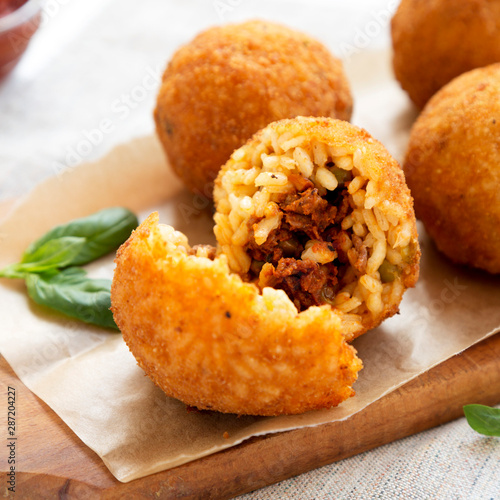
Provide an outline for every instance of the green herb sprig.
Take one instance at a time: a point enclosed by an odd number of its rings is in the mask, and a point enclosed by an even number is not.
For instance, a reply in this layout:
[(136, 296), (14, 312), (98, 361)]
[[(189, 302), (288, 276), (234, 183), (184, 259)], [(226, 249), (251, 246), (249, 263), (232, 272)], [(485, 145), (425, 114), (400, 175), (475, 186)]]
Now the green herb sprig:
[(30, 245), (24, 253), (19, 263), (9, 265), (0, 271), (0, 277), (25, 279), (28, 294), (35, 302), (87, 323), (118, 330), (110, 310), (111, 304), (110, 296), (111, 280), (88, 278), (84, 269), (77, 267), (95, 260), (115, 250), (127, 239), (138, 224), (137, 217), (126, 208), (115, 207), (105, 209), (84, 218), (80, 218), (54, 228)]
[(471, 428), (477, 432), (489, 436), (495, 436), (500, 437), (500, 409), (493, 408), (488, 406), (477, 404), (470, 404), (463, 407), (467, 421)]

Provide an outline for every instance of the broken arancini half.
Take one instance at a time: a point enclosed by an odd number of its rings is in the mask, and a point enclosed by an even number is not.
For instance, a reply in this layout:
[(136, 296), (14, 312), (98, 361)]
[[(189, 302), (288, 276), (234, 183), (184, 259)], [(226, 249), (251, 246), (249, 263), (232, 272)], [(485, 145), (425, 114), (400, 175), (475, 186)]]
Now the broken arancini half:
[(354, 393), (351, 387), (361, 366), (353, 348), (347, 344), (341, 332), (340, 314), (332, 312), (329, 307), (312, 308), (299, 314), (284, 292), (268, 288), (261, 292), (255, 284), (245, 283), (236, 273), (231, 273), (224, 254), (211, 260), (202, 246), (193, 252), (183, 234), (158, 223), (158, 214), (152, 214), (119, 250), (112, 290), (112, 309), (125, 341), (145, 372), (165, 393), (195, 407), (229, 413), (263, 415), (291, 414), (337, 405)]
[(346, 122), (332, 119), (299, 117), (270, 124), (243, 147), (235, 151), (218, 176), (214, 191), (216, 207), (214, 231), (222, 253), (227, 256), (230, 269), (262, 288), (268, 286), (284, 290), (299, 311), (326, 304), (342, 313), (343, 333), (350, 340), (381, 323), (383, 319), (396, 313), (405, 289), (414, 285), (418, 277), (420, 254), (412, 198), (400, 167), (383, 146), (365, 131)]
[(117, 325), (140, 366), (165, 393), (198, 408), (238, 414), (269, 415), (292, 414), (335, 406), (354, 394), (352, 386), (362, 365), (349, 341), (397, 312), (404, 290), (416, 283), (420, 255), (411, 198), (401, 170), (382, 145), (364, 131), (340, 120), (299, 118), (272, 123), (234, 153), (219, 174), (214, 192), (217, 250), (207, 245), (190, 246), (186, 237), (169, 226), (159, 224), (157, 214), (152, 214), (118, 251), (112, 289), (112, 308)]

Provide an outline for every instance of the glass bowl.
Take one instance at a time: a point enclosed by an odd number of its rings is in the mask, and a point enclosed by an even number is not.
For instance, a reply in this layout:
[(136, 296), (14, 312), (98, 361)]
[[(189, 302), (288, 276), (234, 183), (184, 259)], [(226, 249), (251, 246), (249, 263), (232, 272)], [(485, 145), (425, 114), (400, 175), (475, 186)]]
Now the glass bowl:
[(0, 79), (7, 75), (14, 67), (20, 59), (33, 35), (39, 27), (41, 14), (41, 4), (40, 0), (0, 0)]

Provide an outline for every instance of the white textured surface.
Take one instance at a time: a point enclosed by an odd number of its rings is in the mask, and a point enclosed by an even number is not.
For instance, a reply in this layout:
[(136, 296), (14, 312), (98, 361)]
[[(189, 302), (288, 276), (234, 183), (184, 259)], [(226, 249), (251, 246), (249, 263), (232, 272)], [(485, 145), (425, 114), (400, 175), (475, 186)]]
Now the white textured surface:
[[(46, 21), (16, 70), (0, 86), (0, 201), (23, 194), (41, 180), (73, 165), (77, 154), (84, 160), (97, 158), (113, 146), (130, 138), (150, 132), (153, 128), (151, 113), (161, 72), (166, 62), (175, 49), (202, 29), (211, 25), (257, 17), (276, 20), (314, 35), (345, 60), (348, 69), (352, 55), (373, 54), (388, 47), (388, 13), (394, 10), (396, 1), (380, 0), (296, 0), (287, 2), (283, 0), (144, 0), (140, 2), (129, 0), (53, 0), (47, 8)], [(288, 498), (316, 499), (337, 498), (387, 498), (500, 499), (500, 439), (477, 436), (460, 420), (303, 475), (245, 496), (249, 499)], [(377, 138), (377, 116), (362, 116), (362, 110), (357, 109), (353, 121), (366, 126)], [(356, 106), (360, 104), (365, 96), (363, 85), (354, 87)], [(395, 85), (395, 99), (405, 99)], [(373, 68), (373, 84), (377, 83), (376, 63)], [(95, 144), (86, 148), (88, 136)], [(100, 134), (93, 131), (99, 127), (106, 131)]]
[[(305, 31), (321, 40), (337, 54), (346, 57), (366, 49), (374, 50), (388, 45), (388, 24), (389, 8), (394, 8), (394, 0), (358, 0), (347, 2), (340, 0), (296, 0), (288, 2), (281, 0), (143, 0), (138, 2), (130, 0), (51, 0), (48, 4), (46, 21), (13, 74), (0, 85), (0, 200), (20, 195), (41, 180), (56, 173), (66, 165), (73, 166), (77, 155), (84, 160), (99, 158), (113, 146), (134, 136), (143, 135), (153, 130), (152, 110), (160, 77), (166, 62), (178, 46), (194, 37), (199, 31), (212, 25), (254, 18), (274, 20)], [(88, 133), (100, 127), (103, 119), (112, 124), (100, 139), (96, 133), (93, 138), (96, 144), (89, 148), (84, 145)]]
[(238, 497), (242, 500), (295, 499), (307, 500), (350, 499), (454, 500), (465, 499), (497, 500), (500, 496), (500, 439), (492, 437), (483, 437), (472, 432), (465, 421), (462, 419), (439, 427), (327, 466), (314, 470), (278, 484)]

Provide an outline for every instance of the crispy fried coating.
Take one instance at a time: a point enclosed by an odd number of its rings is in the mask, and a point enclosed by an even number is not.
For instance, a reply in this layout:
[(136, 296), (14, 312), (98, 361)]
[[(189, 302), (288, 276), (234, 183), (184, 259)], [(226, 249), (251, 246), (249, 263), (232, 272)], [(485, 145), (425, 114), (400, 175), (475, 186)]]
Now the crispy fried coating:
[(500, 61), (500, 2), (488, 0), (402, 0), (392, 21), (393, 57), (394, 70), (397, 78), (414, 103), (420, 108), (444, 85), (459, 75), (470, 70)]
[(273, 121), (299, 115), (326, 116), (349, 120), (352, 109), (352, 99), (349, 86), (341, 64), (322, 44), (306, 35), (278, 24), (260, 21), (251, 21), (240, 24), (212, 28), (202, 33), (175, 53), (164, 74), (155, 112), (156, 129), (173, 169), (189, 189), (211, 198), (213, 181), (219, 170), (234, 150), (242, 145), (257, 131)]
[(341, 331), (340, 316), (332, 312), (329, 306), (311, 308), (299, 314), (282, 290), (266, 289), (262, 294), (255, 285), (243, 282), (238, 275), (230, 273), (225, 255), (212, 259), (201, 256), (204, 249), (199, 249), (197, 255), (188, 255), (190, 248), (184, 235), (158, 223), (158, 214), (152, 214), (120, 249), (116, 259), (116, 269), (112, 287), (112, 310), (126, 342), (140, 365), (154, 382), (167, 394), (199, 408), (239, 414), (270, 415), (291, 414), (335, 406), (355, 393), (351, 387), (362, 365), (353, 348), (346, 343)]
[(428, 103), (412, 128), (409, 145), (404, 165), (407, 180), (415, 200), (416, 212), (439, 249), (454, 262), (480, 268), (492, 273), (500, 273), (500, 63), (468, 72), (458, 77), (441, 89)]

